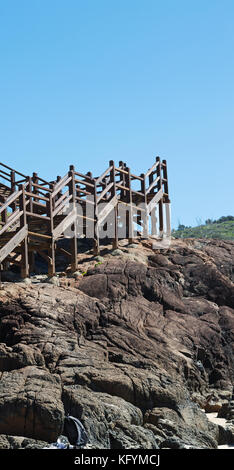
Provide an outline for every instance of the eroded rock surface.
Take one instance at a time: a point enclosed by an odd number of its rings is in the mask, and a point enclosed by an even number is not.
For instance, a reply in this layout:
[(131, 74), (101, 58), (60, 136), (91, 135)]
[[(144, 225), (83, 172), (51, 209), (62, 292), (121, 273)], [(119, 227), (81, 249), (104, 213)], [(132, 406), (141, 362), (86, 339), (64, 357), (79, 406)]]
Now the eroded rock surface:
[[(114, 257), (106, 249), (99, 263), (92, 261), (92, 255), (87, 252), (83, 262), (84, 275), (77, 275), (71, 280), (61, 277), (58, 285), (38, 280), (32, 283), (12, 282), (1, 283), (0, 295), (0, 448), (25, 447), (41, 447), (46, 442), (53, 442), (62, 433), (64, 414), (69, 413), (81, 419), (87, 429), (93, 448), (215, 448), (225, 438), (220, 433), (219, 427), (208, 420), (203, 410), (230, 410), (233, 384), (234, 287), (233, 283), (234, 243), (211, 240), (174, 240), (168, 250), (152, 250), (150, 240), (129, 246), (124, 245)], [(233, 413), (229, 413), (230, 427)]]

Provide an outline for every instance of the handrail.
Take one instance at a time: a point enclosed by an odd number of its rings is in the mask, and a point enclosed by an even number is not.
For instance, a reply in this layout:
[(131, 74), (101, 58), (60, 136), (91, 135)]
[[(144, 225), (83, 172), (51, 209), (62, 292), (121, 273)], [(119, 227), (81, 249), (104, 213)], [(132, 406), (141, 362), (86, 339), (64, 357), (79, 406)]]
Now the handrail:
[(0, 213), (1, 213), (5, 210), (22, 194), (22, 190), (18, 191), (16, 191), (8, 197), (6, 201), (0, 208)]
[(109, 192), (112, 187), (113, 187), (114, 183), (112, 181), (100, 194), (97, 199), (97, 203), (101, 202), (100, 201), (104, 196), (107, 192)]
[(51, 194), (51, 197), (54, 198), (64, 187), (68, 185), (68, 184), (71, 180), (72, 179), (71, 176), (68, 176), (68, 172), (57, 184), (56, 183)]
[(69, 195), (69, 191), (67, 190), (57, 201), (56, 200), (54, 205), (56, 209), (58, 206), (62, 201), (63, 200)]
[(72, 198), (72, 195), (69, 195), (67, 198), (62, 201), (60, 205), (58, 205), (54, 211), (52, 213), (52, 217), (55, 217), (66, 205)]
[(107, 176), (109, 172), (113, 169), (113, 165), (111, 165), (101, 176), (96, 179), (95, 180), (97, 186), (101, 181), (102, 181), (105, 176)]
[(10, 217), (8, 217), (7, 221), (4, 225), (1, 221), (1, 225), (3, 225), (3, 226), (0, 231), (0, 235), (1, 235), (12, 225), (16, 223), (19, 218), (20, 218), (23, 213), (23, 211), (19, 211), (19, 209), (16, 210), (16, 211), (12, 213)]
[(147, 178), (152, 172), (156, 170), (160, 162), (157, 161), (145, 174), (145, 178)]
[(84, 181), (77, 179), (75, 179), (75, 183), (81, 184), (87, 186), (94, 188), (94, 183), (92, 183)]
[(158, 176), (150, 185), (146, 191), (146, 194), (148, 194), (158, 182), (161, 178), (161, 176)]
[(48, 196), (47, 198), (43, 196), (35, 194), (36, 193), (30, 193), (32, 192), (25, 191), (25, 193), (26, 195), (37, 199), (47, 201), (45, 202), (49, 201), (49, 200)]
[(76, 175), (80, 177), (82, 177), (91, 181), (93, 181), (93, 178), (86, 174), (86, 175), (83, 174), (79, 172), (74, 171), (74, 175)]
[(13, 172), (14, 172), (19, 175), (23, 177), (23, 178), (27, 178), (27, 176), (10, 167), (6, 165), (1, 162), (0, 161), (0, 165), (8, 169)]

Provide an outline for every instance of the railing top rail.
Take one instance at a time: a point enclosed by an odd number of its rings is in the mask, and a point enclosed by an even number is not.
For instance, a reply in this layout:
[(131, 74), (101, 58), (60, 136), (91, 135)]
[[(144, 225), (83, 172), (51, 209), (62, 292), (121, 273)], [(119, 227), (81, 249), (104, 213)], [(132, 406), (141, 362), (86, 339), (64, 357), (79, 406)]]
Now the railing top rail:
[(0, 168), (0, 176), (2, 174), (8, 176), (9, 176), (9, 173), (8, 173), (4, 171)]
[(71, 177), (67, 175), (69, 174), (67, 173), (54, 185), (53, 190), (51, 194), (52, 198), (56, 196), (64, 187), (68, 185), (68, 184), (71, 180)]
[(57, 183), (55, 182), (57, 181), (47, 181), (42, 178), (38, 176), (37, 177), (38, 181), (42, 182), (44, 186), (45, 185), (51, 186)]
[(22, 190), (18, 191), (16, 191), (8, 197), (4, 204), (0, 207), (0, 213), (1, 213), (9, 207), (22, 193)]
[(145, 178), (147, 178), (152, 172), (156, 170), (160, 163), (161, 162), (157, 161), (156, 162), (145, 174)]
[(12, 171), (21, 176), (24, 178), (27, 178), (27, 176), (12, 168), (6, 165), (1, 162), (0, 161), (0, 165), (9, 170)]
[(112, 165), (104, 172), (103, 173), (103, 174), (96, 178), (95, 177), (95, 182), (97, 186), (102, 180), (103, 180), (105, 176), (107, 176), (109, 172), (113, 169), (113, 165)]
[(90, 181), (93, 181), (93, 178), (90, 176), (86, 174), (85, 175), (79, 172), (74, 171), (74, 175), (84, 178)]

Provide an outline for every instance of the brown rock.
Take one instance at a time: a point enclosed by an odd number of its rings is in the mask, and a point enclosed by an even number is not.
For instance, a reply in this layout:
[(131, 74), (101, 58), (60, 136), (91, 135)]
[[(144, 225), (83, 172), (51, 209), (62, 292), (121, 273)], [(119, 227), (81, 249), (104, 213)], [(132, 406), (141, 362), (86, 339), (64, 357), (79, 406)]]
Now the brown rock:
[[(215, 448), (219, 440), (216, 426), (211, 428), (200, 408), (212, 389), (220, 392), (232, 390), (234, 365), (233, 356), (234, 307), (234, 289), (228, 266), (233, 260), (233, 244), (206, 243), (194, 240), (175, 240), (167, 250), (151, 251), (149, 243), (143, 243), (134, 248), (134, 257), (139, 249), (144, 259), (149, 259), (149, 265), (135, 262), (124, 257), (104, 257), (104, 262), (94, 267), (85, 265), (86, 275), (79, 278), (72, 286), (62, 278), (60, 286), (43, 283), (32, 283), (24, 286), (20, 283), (1, 284), (0, 296), (0, 434), (53, 442), (62, 430), (64, 410), (82, 419), (86, 426), (93, 446), (100, 448), (150, 448), (163, 447), (178, 448), (186, 446)], [(3, 439), (0, 443), (3, 447), (9, 442)], [(224, 399), (220, 394), (218, 402), (222, 404)], [(225, 262), (225, 270), (220, 268)]]

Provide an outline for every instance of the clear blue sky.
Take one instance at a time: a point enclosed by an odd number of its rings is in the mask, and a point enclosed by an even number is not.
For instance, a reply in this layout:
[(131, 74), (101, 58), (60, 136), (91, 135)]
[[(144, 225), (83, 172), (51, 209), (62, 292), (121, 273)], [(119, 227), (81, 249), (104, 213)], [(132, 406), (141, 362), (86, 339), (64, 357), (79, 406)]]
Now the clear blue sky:
[(234, 169), (234, 0), (26, 0), (0, 0), (0, 160), (28, 174), (37, 170), (46, 180), (65, 173), (70, 163), (83, 172), (93, 169), (94, 175), (104, 171), (110, 159), (127, 161), (133, 172), (144, 172), (153, 164), (156, 154), (167, 159), (172, 206), (173, 226), (177, 227), (178, 221), (187, 225), (195, 225), (198, 219), (215, 218), (225, 215), (234, 215), (233, 205), (234, 195), (233, 183)]

